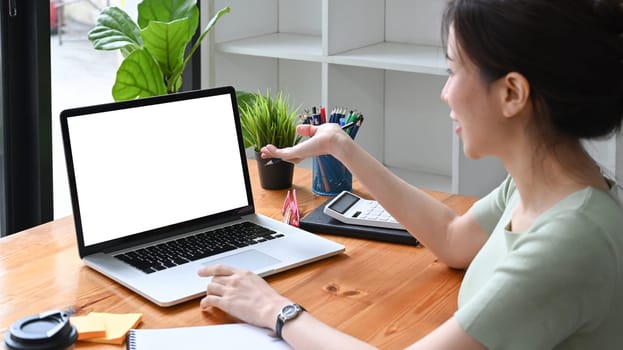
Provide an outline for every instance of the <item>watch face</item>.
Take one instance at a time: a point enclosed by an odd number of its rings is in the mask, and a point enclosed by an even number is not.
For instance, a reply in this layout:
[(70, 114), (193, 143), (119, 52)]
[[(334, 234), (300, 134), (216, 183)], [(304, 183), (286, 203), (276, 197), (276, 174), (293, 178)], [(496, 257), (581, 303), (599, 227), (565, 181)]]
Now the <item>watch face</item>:
[(284, 317), (289, 318), (297, 314), (297, 308), (293, 305), (287, 305), (282, 309), (282, 313)]

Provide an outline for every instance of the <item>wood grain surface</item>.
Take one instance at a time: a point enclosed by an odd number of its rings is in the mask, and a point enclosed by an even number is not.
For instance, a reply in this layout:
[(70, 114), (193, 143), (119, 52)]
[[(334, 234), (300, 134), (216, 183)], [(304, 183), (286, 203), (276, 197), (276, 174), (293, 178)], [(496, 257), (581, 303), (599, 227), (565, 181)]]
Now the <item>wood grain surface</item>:
[[(323, 236), (346, 246), (346, 253), (266, 278), (275, 289), (304, 306), (309, 311), (328, 324), (384, 349), (400, 349), (414, 342), (438, 326), (455, 312), (458, 292), (463, 273), (438, 262), (427, 248), (327, 235)], [(199, 308), (199, 299), (168, 308), (159, 307), (85, 266), (79, 259), (72, 217), (70, 216), (0, 239), (0, 338), (13, 322), (23, 317), (52, 309), (73, 308), (79, 316), (93, 311), (118, 313), (143, 312), (143, 321), (139, 328), (162, 328), (227, 323), (237, 321), (218, 310), (203, 313)], [(265, 215), (280, 219), (280, 210), (287, 190), (273, 191), (260, 188), (255, 161), (249, 161), (256, 210)], [(306, 214), (328, 199), (311, 193), (311, 170), (297, 167), (295, 171), (294, 186), (297, 192), (301, 216)], [(446, 203), (459, 213), (466, 211), (477, 198), (430, 191), (431, 195)], [(126, 345), (118, 346), (78, 342), (75, 349), (124, 349)], [(369, 198), (355, 178), (353, 186), (355, 192)]]

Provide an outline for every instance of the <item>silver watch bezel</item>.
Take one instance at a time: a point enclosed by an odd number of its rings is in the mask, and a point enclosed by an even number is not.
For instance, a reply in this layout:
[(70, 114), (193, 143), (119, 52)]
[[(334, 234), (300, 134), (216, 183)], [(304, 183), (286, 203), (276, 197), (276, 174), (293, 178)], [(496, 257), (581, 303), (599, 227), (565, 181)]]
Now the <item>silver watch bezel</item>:
[(297, 304), (288, 304), (282, 308), (279, 315), (283, 322), (284, 321), (290, 320), (294, 318), (295, 318), (303, 311), (301, 307)]

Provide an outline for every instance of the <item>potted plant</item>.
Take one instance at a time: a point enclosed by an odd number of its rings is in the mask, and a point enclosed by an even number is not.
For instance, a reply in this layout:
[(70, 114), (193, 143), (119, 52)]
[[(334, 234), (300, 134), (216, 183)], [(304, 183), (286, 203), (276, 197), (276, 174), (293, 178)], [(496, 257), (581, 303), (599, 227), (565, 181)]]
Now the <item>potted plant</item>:
[(229, 7), (222, 8), (209, 22), (193, 45), (188, 54), (183, 56), (199, 25), (199, 12), (195, 0), (145, 0), (138, 4), (138, 23), (134, 22), (126, 12), (117, 7), (105, 7), (98, 16), (95, 27), (88, 33), (88, 37), (96, 50), (120, 50), (124, 58), (117, 72), (112, 94), (115, 101), (126, 100), (178, 92), (182, 85), (182, 74), (186, 65), (205, 37), (221, 16), (231, 11)]
[(284, 189), (292, 186), (294, 164), (274, 159), (262, 159), (259, 152), (264, 145), (271, 144), (280, 148), (293, 146), (300, 142), (302, 137), (296, 133), (296, 126), (300, 123), (297, 114), (299, 107), (290, 108), (289, 99), (280, 92), (272, 95), (268, 89), (267, 94), (242, 92), (237, 95), (244, 143), (246, 148), (253, 147), (256, 155), (261, 186), (266, 189)]

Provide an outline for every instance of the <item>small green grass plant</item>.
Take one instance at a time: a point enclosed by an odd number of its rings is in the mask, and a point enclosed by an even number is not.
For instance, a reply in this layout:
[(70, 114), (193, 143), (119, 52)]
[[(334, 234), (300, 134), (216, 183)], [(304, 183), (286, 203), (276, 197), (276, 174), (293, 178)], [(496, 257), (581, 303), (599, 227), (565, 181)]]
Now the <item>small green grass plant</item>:
[(279, 148), (288, 147), (298, 144), (301, 141), (302, 137), (296, 133), (296, 128), (300, 121), (297, 115), (298, 107), (290, 109), (289, 98), (281, 92), (271, 95), (270, 90), (266, 90), (266, 94), (242, 92), (238, 94), (238, 103), (239, 107), (241, 124), (245, 146), (246, 148), (253, 147), (256, 152), (259, 152), (262, 147), (269, 144), (274, 145)]

